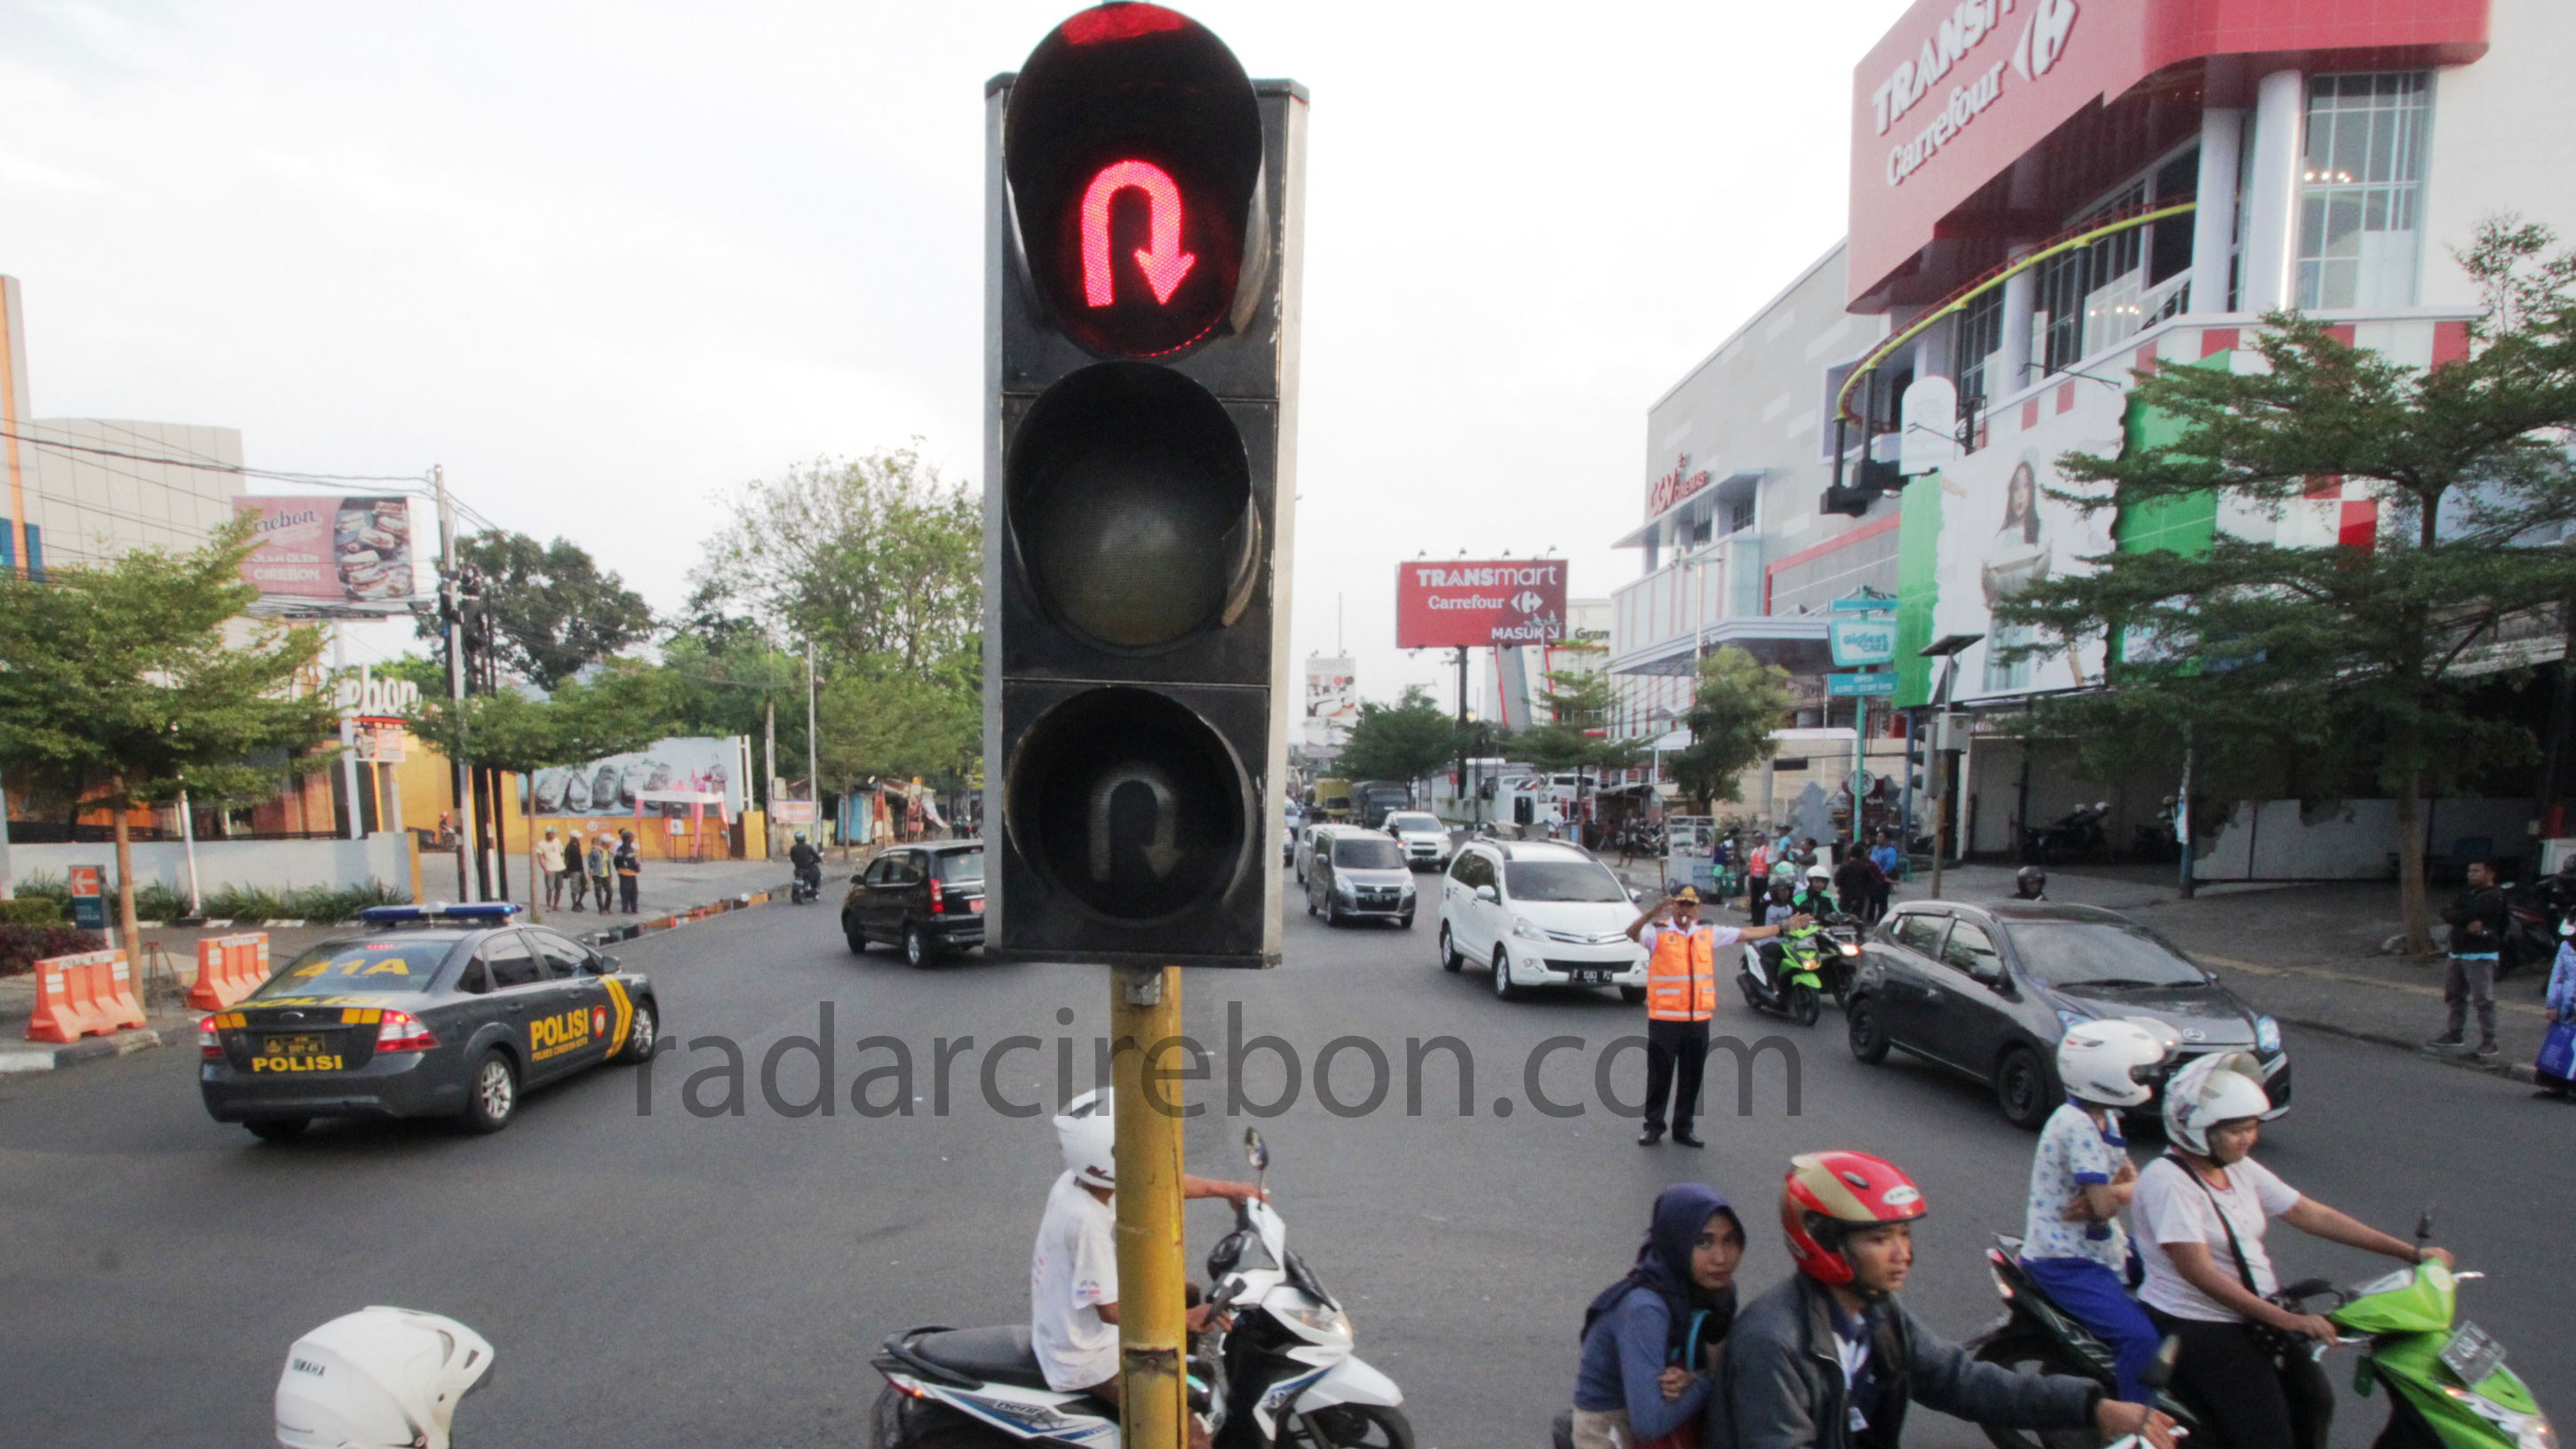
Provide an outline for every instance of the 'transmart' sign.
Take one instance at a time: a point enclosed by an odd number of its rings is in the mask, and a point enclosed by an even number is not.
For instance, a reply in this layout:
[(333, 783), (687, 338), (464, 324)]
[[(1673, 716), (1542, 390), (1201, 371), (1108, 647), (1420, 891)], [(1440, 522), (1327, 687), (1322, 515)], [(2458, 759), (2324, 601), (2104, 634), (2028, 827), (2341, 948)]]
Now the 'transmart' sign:
[(1567, 590), (1564, 561), (1551, 559), (1481, 561), (1411, 561), (1398, 566), (1398, 648), (1480, 647), (1549, 644), (1564, 639)]

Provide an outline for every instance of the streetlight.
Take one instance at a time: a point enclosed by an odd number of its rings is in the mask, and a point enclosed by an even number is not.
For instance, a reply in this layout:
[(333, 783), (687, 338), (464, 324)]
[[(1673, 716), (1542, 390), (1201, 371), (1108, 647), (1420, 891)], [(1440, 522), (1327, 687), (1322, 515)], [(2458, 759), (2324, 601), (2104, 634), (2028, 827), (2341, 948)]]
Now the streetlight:
[(1983, 633), (1951, 633), (1918, 651), (1920, 657), (1942, 659), (1942, 670), (1929, 702), (1935, 722), (1934, 733), (1925, 755), (1926, 788), (1932, 799), (1932, 871), (1931, 894), (1935, 900), (1941, 897), (1943, 878), (1943, 843), (1945, 794), (1941, 755), (1945, 753), (1949, 705), (1955, 681), (1958, 654), (1984, 639)]

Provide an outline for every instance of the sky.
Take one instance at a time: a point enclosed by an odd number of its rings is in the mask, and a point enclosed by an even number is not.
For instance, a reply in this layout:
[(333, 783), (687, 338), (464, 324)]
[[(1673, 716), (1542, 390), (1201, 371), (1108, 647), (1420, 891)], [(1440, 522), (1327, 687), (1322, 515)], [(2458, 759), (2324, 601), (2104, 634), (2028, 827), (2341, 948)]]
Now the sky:
[[(792, 464), (914, 443), (949, 477), (980, 487), (982, 82), (1015, 67), (1069, 7), (1050, 3), (454, 3), (396, 6), (230, 0), (113, 4), (12, 0), (0, 7), (0, 269), (23, 283), (30, 415), (110, 417), (239, 427), (252, 467), (343, 474), (422, 474), (438, 463), (460, 499), (501, 528), (580, 542), (661, 610), (674, 608), (729, 495)], [(1643, 516), (1646, 408), (1844, 231), (1851, 67), (1905, 8), (1899, 0), (1539, 6), (1209, 0), (1181, 7), (1224, 37), (1254, 77), (1292, 76), (1311, 91), (1294, 594), (1295, 653), (1351, 652), (1365, 698), (1455, 679), (1441, 656), (1393, 647), (1395, 565), (1416, 556), (1564, 556), (1575, 597), (1602, 596), (1638, 574), (1639, 556), (1608, 547)], [(409, 630), (385, 625), (360, 637), (353, 659), (399, 652)]]

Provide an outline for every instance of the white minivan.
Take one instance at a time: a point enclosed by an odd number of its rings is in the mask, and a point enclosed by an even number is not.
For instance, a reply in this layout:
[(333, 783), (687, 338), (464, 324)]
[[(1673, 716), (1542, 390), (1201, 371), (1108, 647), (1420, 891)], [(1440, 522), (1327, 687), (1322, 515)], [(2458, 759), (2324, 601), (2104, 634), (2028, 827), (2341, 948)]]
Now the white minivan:
[(1546, 985), (1617, 986), (1626, 1001), (1643, 1001), (1646, 987), (1646, 951), (1624, 933), (1640, 910), (1635, 897), (1605, 865), (1577, 846), (1552, 842), (1473, 840), (1460, 848), (1441, 886), (1439, 948), (1443, 968), (1457, 972), (1471, 961), (1490, 972), (1495, 996), (1509, 1000), (1522, 988)]

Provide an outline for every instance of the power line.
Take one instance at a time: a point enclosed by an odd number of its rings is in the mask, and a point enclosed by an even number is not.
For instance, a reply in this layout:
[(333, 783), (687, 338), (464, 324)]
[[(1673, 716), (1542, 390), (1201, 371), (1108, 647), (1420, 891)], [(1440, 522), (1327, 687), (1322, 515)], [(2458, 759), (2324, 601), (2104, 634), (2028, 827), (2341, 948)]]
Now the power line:
[(289, 472), (263, 469), (212, 460), (150, 455), (0, 431), (0, 437), (47, 449), (91, 454), (156, 465), (221, 472), (280, 481), (316, 483), (355, 482), (407, 483), (426, 488), (428, 479), (423, 475), (351, 475)]

